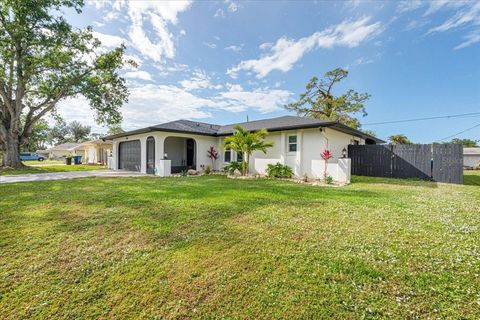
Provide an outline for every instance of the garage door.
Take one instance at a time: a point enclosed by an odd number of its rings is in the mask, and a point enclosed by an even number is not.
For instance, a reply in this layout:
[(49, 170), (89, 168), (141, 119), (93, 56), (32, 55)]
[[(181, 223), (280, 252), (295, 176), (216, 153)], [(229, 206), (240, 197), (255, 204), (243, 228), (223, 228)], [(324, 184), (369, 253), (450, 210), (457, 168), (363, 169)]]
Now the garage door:
[(140, 171), (141, 163), (141, 148), (139, 140), (121, 142), (119, 145), (119, 169), (131, 171)]

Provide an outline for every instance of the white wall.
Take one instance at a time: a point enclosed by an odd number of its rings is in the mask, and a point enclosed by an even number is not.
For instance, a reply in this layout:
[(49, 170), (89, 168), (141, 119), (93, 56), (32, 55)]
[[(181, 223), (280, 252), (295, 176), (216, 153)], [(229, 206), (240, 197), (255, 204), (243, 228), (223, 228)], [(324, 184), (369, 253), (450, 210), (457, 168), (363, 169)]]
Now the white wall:
[(474, 167), (480, 166), (480, 155), (464, 155), (464, 161), (463, 165), (467, 167), (471, 167), (476, 168)]

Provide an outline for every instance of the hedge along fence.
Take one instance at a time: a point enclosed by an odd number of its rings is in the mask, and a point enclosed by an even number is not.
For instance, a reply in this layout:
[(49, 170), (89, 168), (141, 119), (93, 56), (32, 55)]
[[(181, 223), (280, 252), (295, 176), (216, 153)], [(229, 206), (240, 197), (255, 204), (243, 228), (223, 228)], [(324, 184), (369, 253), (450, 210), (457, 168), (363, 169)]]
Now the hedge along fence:
[(350, 145), (348, 148), (348, 155), (352, 160), (352, 174), (357, 175), (396, 178), (416, 178), (441, 182), (463, 184), (463, 146), (458, 144), (415, 144), (413, 145)]

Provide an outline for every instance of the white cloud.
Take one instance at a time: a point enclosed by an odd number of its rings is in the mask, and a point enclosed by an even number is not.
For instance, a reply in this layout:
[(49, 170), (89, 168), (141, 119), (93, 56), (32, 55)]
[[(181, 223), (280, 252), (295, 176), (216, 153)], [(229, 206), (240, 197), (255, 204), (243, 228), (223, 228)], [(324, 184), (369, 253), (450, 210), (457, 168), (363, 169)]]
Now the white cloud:
[[(129, 26), (128, 35), (133, 48), (141, 52), (142, 55), (151, 59), (155, 62), (160, 62), (165, 58), (172, 59), (175, 55), (175, 48), (172, 34), (169, 30), (169, 25), (176, 25), (178, 21), (177, 17), (179, 13), (185, 11), (190, 7), (191, 1), (156, 1), (139, 0), (135, 1), (122, 1), (110, 2), (106, 1), (100, 5), (95, 2), (96, 6), (104, 7), (109, 5), (110, 10), (105, 17), (106, 21), (119, 19), (128, 17), (130, 25)], [(147, 32), (147, 23), (153, 27), (152, 32)], [(125, 9), (126, 15), (124, 13)]]
[(403, 1), (398, 4), (397, 11), (401, 13), (423, 9), (425, 9), (423, 13), (423, 19), (415, 20), (410, 20), (405, 29), (406, 31), (425, 26), (432, 22), (424, 18), (437, 13), (441, 11), (453, 13), (439, 25), (432, 27), (425, 33), (428, 35), (448, 31), (459, 28), (464, 28), (466, 35), (463, 36), (464, 41), (454, 48), (456, 50), (464, 48), (476, 43), (480, 42), (479, 38), (480, 34), (480, 2), (476, 1), (465, 1), (461, 0), (457, 1), (441, 0), (435, 1)]
[(225, 15), (224, 10), (220, 8), (221, 9), (217, 9), (214, 15), (215, 18), (219, 18), (219, 17), (223, 18)]
[(283, 90), (276, 90), (258, 89), (251, 91), (245, 91), (243, 88), (239, 87), (218, 94), (209, 98), (202, 98), (179, 87), (170, 85), (156, 85), (152, 84), (132, 89), (128, 104), (122, 108), (124, 116), (124, 121), (126, 129), (133, 129), (179, 119), (196, 119), (212, 117), (211, 111), (220, 109), (232, 112), (238, 112), (246, 110), (250, 108), (264, 113), (280, 109), (288, 100), (293, 93)]
[[(249, 109), (253, 109), (263, 113), (279, 110), (287, 103), (292, 95), (290, 91), (274, 89), (260, 88), (250, 91), (244, 89), (238, 85), (230, 85), (228, 90), (205, 98), (188, 91), (183, 88), (172, 85), (165, 85), (148, 84), (130, 88), (129, 102), (122, 107), (121, 111), (124, 119), (123, 126), (127, 131), (178, 119), (190, 119), (211, 118), (213, 110), (225, 110), (231, 112), (240, 112)], [(84, 124), (92, 126), (93, 132), (106, 132), (105, 128), (100, 127), (94, 123), (94, 113), (90, 108), (87, 100), (81, 96), (62, 102), (59, 107), (60, 114), (69, 121), (77, 120)]]
[[(322, 31), (300, 39), (296, 41), (285, 37), (278, 39), (276, 43), (271, 47), (269, 52), (258, 59), (247, 60), (228, 70), (226, 73), (235, 78), (240, 70), (256, 72), (258, 78), (263, 78), (275, 69), (284, 72), (289, 71), (297, 61), (301, 59), (305, 53), (317, 48), (332, 48), (336, 46), (342, 46), (351, 48), (357, 46), (362, 42), (372, 37), (381, 31), (381, 23), (377, 22), (369, 24), (370, 18), (365, 17), (355, 21), (345, 21), (335, 26), (332, 26)], [(261, 46), (266, 48), (265, 43)]]
[(232, 0), (226, 0), (225, 3), (228, 4), (228, 10), (231, 12), (236, 12), (238, 10), (239, 6), (238, 2), (236, 2)]
[(479, 30), (472, 32), (465, 36), (464, 39), (465, 41), (457, 46), (453, 49), (457, 50), (465, 48), (471, 45), (476, 43), (480, 43), (480, 30)]
[(142, 70), (137, 70), (139, 71), (130, 71), (125, 73), (124, 76), (127, 78), (143, 80), (147, 81), (151, 81), (153, 80), (151, 74), (147, 72)]
[(216, 44), (213, 43), (203, 42), (204, 45), (212, 49), (216, 48)]
[(180, 84), (185, 90), (190, 91), (202, 89), (213, 89), (218, 90), (222, 88), (222, 85), (215, 85), (211, 82), (211, 78), (206, 72), (199, 70), (195, 70), (197, 71), (194, 71), (190, 79), (186, 79), (179, 82)]
[(121, 37), (113, 35), (110, 35), (94, 31), (92, 33), (94, 37), (98, 39), (102, 44), (102, 46), (106, 47), (107, 48), (113, 48), (118, 47), (122, 44), (127, 44), (128, 42), (127, 40)]
[(373, 63), (373, 59), (363, 58), (365, 57), (361, 57), (355, 60), (355, 65), (357, 65), (368, 64)]
[(122, 109), (124, 117), (124, 121), (126, 129), (133, 129), (161, 123), (181, 118), (186, 119), (194, 119), (211, 117), (211, 113), (207, 111), (203, 110), (203, 108), (216, 106), (216, 102), (210, 99), (201, 98), (178, 87), (169, 85), (157, 85), (151, 84), (131, 89), (129, 101)]
[(214, 15), (215, 18), (224, 18), (225, 16), (225, 11), (226, 10), (231, 13), (233, 13), (237, 11), (241, 7), (239, 1), (229, 0), (225, 0), (224, 3), (226, 5), (225, 9), (221, 8), (217, 9)]
[(445, 31), (462, 26), (468, 24), (472, 24), (480, 27), (480, 2), (474, 2), (472, 6), (465, 9), (457, 12), (454, 16), (450, 18), (440, 25), (432, 28), (427, 33), (441, 32)]
[(241, 45), (236, 46), (238, 45), (231, 45), (224, 48), (226, 50), (232, 51), (237, 53), (241, 51), (244, 45), (245, 44), (239, 44)]
[(415, 1), (411, 0), (412, 1), (401, 1), (398, 3), (397, 10), (399, 13), (403, 13), (413, 11), (418, 9), (424, 5), (424, 2), (419, 0)]
[(256, 89), (252, 91), (245, 91), (240, 85), (231, 85), (229, 91), (220, 93), (216, 100), (218, 101), (218, 105), (223, 109), (234, 112), (239, 112), (244, 111), (250, 108), (258, 110), (260, 112), (265, 113), (275, 111), (281, 109), (289, 100), (292, 94), (290, 91), (276, 89), (272, 90), (264, 88), (265, 89)]
[(273, 47), (274, 44), (270, 42), (266, 42), (268, 43), (263, 43), (258, 47), (262, 50), (267, 50)]

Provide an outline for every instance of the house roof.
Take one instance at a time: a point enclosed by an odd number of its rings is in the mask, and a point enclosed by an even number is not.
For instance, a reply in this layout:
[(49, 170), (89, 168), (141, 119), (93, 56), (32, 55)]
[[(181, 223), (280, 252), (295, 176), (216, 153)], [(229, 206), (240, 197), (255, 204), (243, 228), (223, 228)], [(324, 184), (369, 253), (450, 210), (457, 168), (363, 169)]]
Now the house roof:
[(269, 131), (278, 131), (310, 128), (331, 127), (339, 131), (349, 134), (367, 139), (371, 139), (377, 143), (382, 143), (386, 142), (382, 140), (337, 122), (325, 121), (306, 117), (288, 116), (284, 116), (274, 118), (245, 122), (237, 123), (226, 125), (218, 125), (186, 120), (178, 120), (136, 130), (108, 136), (101, 139), (113, 139), (131, 135), (156, 131), (160, 131), (184, 133), (190, 133), (213, 136), (222, 136), (234, 134), (235, 126), (239, 125), (250, 131), (254, 131), (262, 129), (266, 129)]
[(44, 150), (49, 152), (52, 151), (68, 151), (72, 150), (77, 147), (80, 146), (80, 143), (64, 143)]
[(99, 145), (112, 144), (112, 141), (110, 140), (97, 139), (88, 141), (85, 142), (80, 144), (73, 148), (74, 149), (78, 150), (83, 148), (84, 146), (89, 145)]
[(464, 147), (463, 149), (464, 155), (479, 155), (480, 157), (480, 147), (472, 147), (468, 148)]

